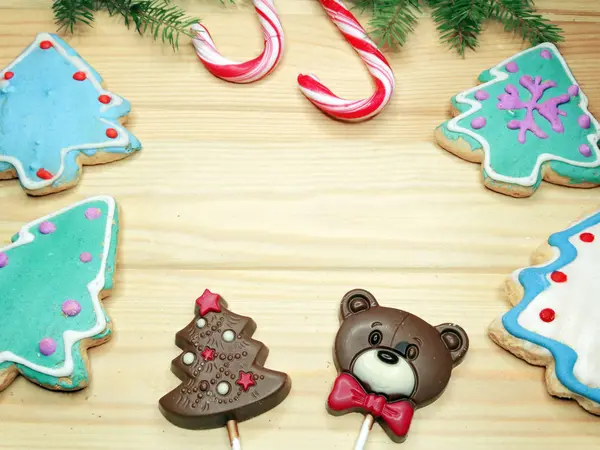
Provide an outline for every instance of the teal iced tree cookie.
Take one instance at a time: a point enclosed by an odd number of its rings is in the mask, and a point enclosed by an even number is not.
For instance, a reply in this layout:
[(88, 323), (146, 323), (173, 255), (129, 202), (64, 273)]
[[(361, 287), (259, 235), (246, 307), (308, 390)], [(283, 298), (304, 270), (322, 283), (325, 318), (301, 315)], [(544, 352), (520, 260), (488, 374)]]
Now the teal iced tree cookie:
[(131, 109), (129, 102), (102, 87), (102, 77), (78, 55), (76, 51), (54, 34), (39, 33), (31, 45), (7, 67), (0, 71), (0, 179), (18, 178), (23, 188), (32, 195), (43, 195), (68, 189), (76, 184), (81, 174), (81, 166), (105, 163), (126, 157), (141, 148), (140, 142), (121, 125)]
[(108, 295), (113, 285), (118, 229), (118, 215), (115, 201), (110, 197), (94, 197), (27, 224), (14, 236), (10, 245), (0, 249), (0, 391), (7, 387), (19, 373), (43, 387), (58, 390), (76, 390), (86, 387), (89, 382), (87, 349), (107, 341), (111, 333), (111, 325), (100, 300)]
[(482, 163), (483, 183), (492, 190), (516, 197), (525, 197), (533, 194), (543, 179), (556, 184), (578, 187), (593, 187), (600, 184), (600, 152), (598, 146), (600, 135), (600, 125), (587, 109), (588, 101), (555, 45), (544, 43), (517, 54), (480, 75), (479, 80), (482, 84), (453, 97), (452, 104), (455, 117), (438, 127), (435, 134), (439, 144), (447, 150), (466, 160)]

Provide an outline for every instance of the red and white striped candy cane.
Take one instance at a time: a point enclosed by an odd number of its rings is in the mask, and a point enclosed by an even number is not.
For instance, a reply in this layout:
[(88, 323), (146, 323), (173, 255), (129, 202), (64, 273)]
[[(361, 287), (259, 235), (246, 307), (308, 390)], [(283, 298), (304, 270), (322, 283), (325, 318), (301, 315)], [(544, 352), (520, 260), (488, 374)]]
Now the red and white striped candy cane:
[(247, 62), (237, 63), (227, 59), (219, 53), (209, 32), (204, 26), (198, 23), (191, 27), (198, 34), (192, 41), (198, 56), (206, 68), (215, 76), (234, 83), (250, 83), (261, 79), (271, 72), (281, 59), (283, 51), (283, 29), (272, 0), (252, 0), (263, 29), (264, 41), (264, 49), (261, 55)]
[(346, 121), (361, 121), (371, 118), (380, 112), (388, 103), (392, 95), (395, 85), (395, 80), (393, 72), (389, 64), (374, 42), (370, 39), (361, 25), (340, 0), (319, 0), (330, 18), (346, 39), (350, 43), (366, 65), (375, 82), (376, 89), (373, 95), (368, 98), (360, 100), (345, 100), (335, 95), (332, 91), (322, 84), (315, 75), (298, 75), (298, 81), (300, 88), (306, 97), (319, 109), (335, 118)]

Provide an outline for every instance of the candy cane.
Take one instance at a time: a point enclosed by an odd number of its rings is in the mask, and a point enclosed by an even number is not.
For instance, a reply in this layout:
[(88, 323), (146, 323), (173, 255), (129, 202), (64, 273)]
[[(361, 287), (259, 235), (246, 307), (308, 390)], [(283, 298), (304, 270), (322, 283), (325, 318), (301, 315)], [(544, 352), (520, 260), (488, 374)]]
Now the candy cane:
[(198, 56), (204, 65), (213, 75), (224, 80), (236, 83), (251, 83), (264, 77), (274, 69), (280, 60), (283, 52), (283, 29), (272, 0), (252, 0), (263, 29), (264, 43), (264, 49), (261, 55), (247, 62), (237, 63), (227, 59), (219, 53), (209, 32), (204, 26), (198, 23), (191, 27), (198, 34), (192, 41)]
[(340, 0), (319, 0), (330, 18), (346, 39), (350, 43), (366, 65), (375, 82), (376, 90), (371, 97), (360, 100), (345, 100), (335, 95), (332, 91), (322, 84), (315, 75), (298, 75), (298, 81), (300, 88), (306, 97), (318, 108), (335, 118), (346, 121), (361, 121), (371, 118), (380, 112), (388, 103), (392, 95), (395, 85), (394, 75), (388, 62), (372, 40), (368, 36), (362, 26), (343, 4)]

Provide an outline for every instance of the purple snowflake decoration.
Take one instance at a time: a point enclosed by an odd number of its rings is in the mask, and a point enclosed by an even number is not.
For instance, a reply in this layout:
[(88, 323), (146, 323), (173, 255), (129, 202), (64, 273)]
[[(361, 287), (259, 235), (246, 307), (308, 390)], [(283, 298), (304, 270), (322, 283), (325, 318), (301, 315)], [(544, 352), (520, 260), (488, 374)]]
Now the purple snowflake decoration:
[(538, 103), (546, 90), (558, 86), (555, 82), (551, 80), (543, 82), (541, 76), (536, 76), (534, 80), (530, 75), (525, 75), (520, 78), (519, 83), (531, 93), (531, 99), (527, 101), (522, 101), (520, 97), (518, 89), (515, 85), (510, 84), (505, 87), (506, 94), (502, 94), (498, 96), (498, 101), (497, 108), (503, 110), (513, 110), (526, 109), (526, 114), (524, 120), (512, 120), (508, 122), (507, 127), (514, 130), (519, 129), (518, 141), (525, 144), (527, 131), (532, 131), (536, 137), (544, 139), (549, 136), (536, 124), (533, 114), (534, 109), (550, 123), (553, 131), (561, 133), (565, 130), (559, 116), (566, 116), (566, 112), (558, 109), (559, 105), (569, 102), (570, 98), (569, 94), (564, 94), (550, 98), (542, 103)]

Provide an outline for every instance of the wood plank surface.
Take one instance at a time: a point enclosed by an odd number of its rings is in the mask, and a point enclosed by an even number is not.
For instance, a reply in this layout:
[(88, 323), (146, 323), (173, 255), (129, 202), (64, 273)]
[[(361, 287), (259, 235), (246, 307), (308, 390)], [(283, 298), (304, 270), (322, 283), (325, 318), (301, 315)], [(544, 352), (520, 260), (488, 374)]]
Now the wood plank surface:
[[(575, 402), (553, 399), (546, 393), (542, 369), (529, 365), (495, 346), (486, 336), (487, 324), (509, 307), (502, 294), (502, 281), (511, 271), (528, 263), (530, 254), (549, 234), (599, 206), (600, 189), (580, 190), (544, 184), (531, 199), (512, 199), (484, 189), (479, 167), (448, 154), (433, 143), (433, 129), (447, 117), (450, 96), (474, 85), (478, 73), (526, 47), (495, 24), (487, 25), (478, 50), (462, 59), (442, 45), (429, 15), (424, 15), (403, 50), (388, 54), (398, 82), (392, 103), (374, 120), (360, 124), (341, 124), (322, 115), (303, 97), (295, 82), (299, 73), (314, 72), (339, 95), (357, 98), (371, 93), (371, 81), (360, 61), (329, 21), (316, 0), (277, 0), (288, 42), (281, 66), (264, 81), (240, 87), (213, 78), (198, 61), (189, 40), (183, 39), (179, 53), (127, 29), (115, 18), (99, 15), (93, 28), (82, 28), (65, 39), (104, 77), (107, 88), (129, 99), (133, 106), (128, 128), (143, 142), (143, 152), (111, 165), (87, 167), (78, 188), (44, 198), (28, 198), (15, 180), (0, 182), (0, 238), (5, 243), (24, 223), (91, 195), (108, 194), (116, 198), (122, 209), (122, 234), (116, 287), (105, 305), (116, 326), (113, 340), (89, 352), (93, 370), (91, 386), (79, 393), (63, 395), (46, 391), (20, 378), (0, 395), (0, 449), (227, 449), (225, 429), (197, 432), (174, 428), (158, 411), (157, 400), (180, 382), (170, 371), (170, 360), (179, 354), (173, 335), (191, 319), (194, 299), (207, 287), (225, 296), (234, 312), (252, 316), (259, 325), (255, 336), (272, 350), (266, 366), (288, 372), (294, 381), (291, 395), (279, 408), (239, 426), (244, 449), (352, 449), (362, 418), (358, 413), (337, 418), (328, 415), (323, 406), (336, 373), (331, 354), (340, 297), (355, 286), (371, 290), (383, 304), (408, 310), (433, 323), (456, 321), (468, 331), (473, 346), (440, 400), (416, 413), (404, 450), (596, 449), (600, 447), (600, 419), (584, 412)], [(537, 8), (566, 30), (566, 40), (561, 49), (590, 102), (591, 112), (600, 115), (600, 2), (587, 0), (538, 0)], [(246, 59), (260, 51), (263, 42), (252, 6), (224, 7), (216, 0), (186, 0), (178, 3), (204, 20), (222, 53), (234, 59)], [(0, 0), (0, 68), (8, 64), (41, 31), (55, 32), (50, 2), (42, 0)], [(397, 448), (376, 425), (369, 439), (368, 450)]]

